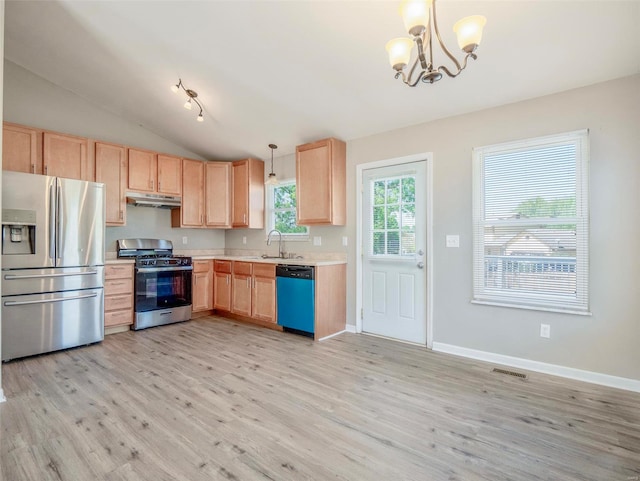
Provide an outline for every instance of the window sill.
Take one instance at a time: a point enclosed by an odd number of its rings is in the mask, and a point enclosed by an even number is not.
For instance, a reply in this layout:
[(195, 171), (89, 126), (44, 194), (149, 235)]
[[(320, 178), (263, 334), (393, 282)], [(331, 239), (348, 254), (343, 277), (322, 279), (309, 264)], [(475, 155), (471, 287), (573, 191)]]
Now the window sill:
[(478, 300), (469, 301), (473, 304), (501, 307), (539, 311), (575, 315), (588, 316), (592, 316), (591, 311), (587, 311), (567, 308), (567, 309), (549, 307), (504, 303), (494, 301)]
[[(310, 236), (306, 235), (297, 236), (284, 234), (283, 236), (282, 234), (282, 241), (285, 242), (309, 242), (310, 240)], [(271, 239), (272, 244), (278, 242), (278, 237), (276, 236)], [(265, 241), (269, 240), (265, 237)]]

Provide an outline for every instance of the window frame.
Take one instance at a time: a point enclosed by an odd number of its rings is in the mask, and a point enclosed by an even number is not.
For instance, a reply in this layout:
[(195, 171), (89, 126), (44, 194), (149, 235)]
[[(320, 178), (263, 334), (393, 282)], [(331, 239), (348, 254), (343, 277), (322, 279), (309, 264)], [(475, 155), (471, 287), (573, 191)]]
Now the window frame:
[[(474, 148), (472, 153), (473, 195), (473, 286), (472, 303), (526, 309), (586, 315), (590, 315), (589, 274), (589, 131), (585, 129), (576, 131)], [(576, 201), (576, 216), (558, 218), (540, 217), (546, 221), (537, 223), (532, 219), (485, 220), (485, 176), (484, 159), (486, 155), (503, 154), (568, 144), (575, 144), (576, 152), (576, 185), (575, 189)], [(548, 293), (540, 294), (521, 292), (510, 292), (504, 289), (488, 288), (485, 284), (485, 259), (490, 254), (485, 254), (485, 228), (498, 225), (509, 226), (530, 226), (535, 224), (544, 225), (576, 224), (576, 259), (575, 263), (576, 281), (576, 289), (575, 296)]]
[[(297, 185), (295, 179), (286, 179), (281, 181), (280, 181), (275, 185), (267, 185), (265, 191), (266, 198), (265, 207), (266, 205), (265, 214), (265, 240), (268, 236), (268, 233), (274, 229), (275, 229), (275, 214), (276, 210), (274, 204), (274, 190), (277, 188), (289, 185), (296, 185), (296, 201), (297, 199)], [(309, 241), (310, 237), (310, 226), (300, 226), (306, 228), (306, 233), (282, 233), (282, 239), (286, 241), (301, 241), (299, 242)], [(296, 206), (292, 209), (296, 212)]]

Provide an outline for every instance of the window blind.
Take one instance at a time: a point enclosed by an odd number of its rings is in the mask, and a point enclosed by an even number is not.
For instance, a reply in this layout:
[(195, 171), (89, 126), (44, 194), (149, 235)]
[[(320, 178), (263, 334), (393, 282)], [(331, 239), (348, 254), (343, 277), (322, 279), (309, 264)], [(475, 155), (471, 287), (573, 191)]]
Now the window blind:
[(495, 303), (514, 306), (587, 312), (589, 308), (588, 289), (588, 242), (589, 238), (588, 211), (588, 133), (586, 130), (552, 136), (477, 148), (473, 152), (474, 197), (473, 201), (474, 243), (474, 301)]

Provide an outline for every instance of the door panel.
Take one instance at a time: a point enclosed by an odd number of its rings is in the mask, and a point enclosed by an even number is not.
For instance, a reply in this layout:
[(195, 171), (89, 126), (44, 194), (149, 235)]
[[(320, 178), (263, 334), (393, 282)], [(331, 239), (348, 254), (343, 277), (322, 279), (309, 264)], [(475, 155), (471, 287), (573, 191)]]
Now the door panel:
[(426, 160), (363, 171), (363, 304), (362, 321), (363, 331), (388, 337), (426, 345), (426, 271), (424, 264), (426, 241)]

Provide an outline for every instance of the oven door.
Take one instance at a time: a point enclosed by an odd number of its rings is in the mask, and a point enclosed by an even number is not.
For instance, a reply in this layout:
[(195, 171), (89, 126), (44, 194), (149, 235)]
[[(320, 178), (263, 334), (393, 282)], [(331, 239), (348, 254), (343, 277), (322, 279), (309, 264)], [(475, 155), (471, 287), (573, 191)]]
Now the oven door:
[(136, 268), (135, 279), (135, 312), (145, 312), (154, 310), (188, 306), (192, 304), (192, 266), (182, 266), (178, 267), (164, 267)]

